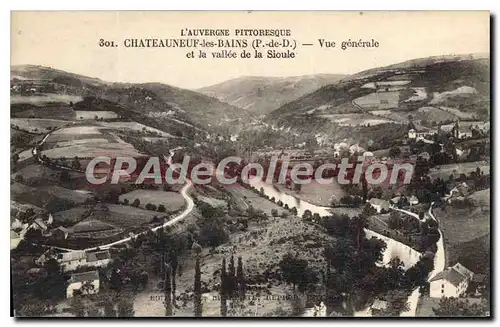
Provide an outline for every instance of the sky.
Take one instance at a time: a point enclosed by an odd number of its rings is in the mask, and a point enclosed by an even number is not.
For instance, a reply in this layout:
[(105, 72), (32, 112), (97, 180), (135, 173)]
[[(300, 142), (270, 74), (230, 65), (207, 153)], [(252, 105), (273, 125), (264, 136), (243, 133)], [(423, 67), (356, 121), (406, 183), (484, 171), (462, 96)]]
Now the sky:
[[(214, 84), (242, 76), (275, 76), (279, 77), (318, 74), (352, 74), (363, 70), (392, 64), (411, 59), (437, 55), (479, 53), (490, 53), (490, 19), (488, 11), (390, 12), (228, 12), (94, 11), (52, 11), (34, 12), (12, 12), (11, 41), (11, 65), (30, 64), (47, 66), (112, 82), (160, 82), (183, 88), (193, 89)], [(124, 46), (124, 39), (145, 38), (181, 38), (180, 29), (230, 29), (231, 37), (208, 37), (209, 40), (234, 38), (234, 29), (241, 28), (270, 29), (289, 29), (292, 35), (286, 38), (297, 42), (296, 59), (212, 59), (210, 52), (217, 50), (207, 49), (207, 59), (186, 59), (186, 53), (194, 49), (178, 48), (128, 48)], [(340, 49), (341, 42), (350, 39), (367, 41), (373, 39), (379, 42), (378, 48), (358, 48)], [(318, 39), (336, 42), (336, 48), (320, 48)], [(99, 47), (99, 39), (116, 41), (117, 47)], [(311, 42), (314, 46), (300, 46)], [(247, 37), (249, 43), (255, 38)], [(266, 41), (276, 38), (264, 37)], [(243, 49), (234, 49), (239, 53)]]

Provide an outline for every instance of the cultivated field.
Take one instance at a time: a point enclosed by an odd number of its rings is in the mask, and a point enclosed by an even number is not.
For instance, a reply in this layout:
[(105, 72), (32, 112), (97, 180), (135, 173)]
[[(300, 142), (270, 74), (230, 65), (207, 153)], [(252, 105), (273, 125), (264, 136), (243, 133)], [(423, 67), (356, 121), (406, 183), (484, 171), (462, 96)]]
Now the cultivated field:
[(48, 133), (49, 129), (53, 129), (68, 123), (68, 121), (52, 119), (25, 118), (11, 118), (11, 125), (15, 126), (24, 131), (27, 131), (31, 133), (36, 133), (43, 134)]
[(311, 181), (311, 183), (303, 185), (301, 189), (298, 193), (285, 187), (282, 185), (276, 185), (280, 191), (300, 199), (301, 200), (320, 206), (330, 206), (332, 200), (334, 200), (337, 204), (340, 203), (340, 198), (346, 195), (338, 183), (335, 179), (331, 183), (325, 184), (320, 184), (315, 181)]
[(71, 226), (79, 222), (84, 219), (90, 214), (92, 207), (90, 206), (80, 206), (71, 209), (58, 212), (52, 214), (54, 221), (65, 226)]
[(115, 129), (122, 129), (135, 131), (140, 132), (146, 132), (155, 133), (163, 137), (175, 137), (175, 136), (152, 127), (147, 126), (136, 122), (98, 122), (99, 125), (106, 128)]
[(98, 220), (87, 220), (80, 222), (75, 225), (70, 229), (72, 233), (73, 234), (78, 233), (82, 233), (95, 232), (109, 230), (114, 230), (115, 228), (114, 226)]
[(42, 150), (42, 154), (50, 158), (72, 158), (76, 156), (80, 158), (93, 158), (100, 156), (116, 157), (121, 156), (140, 157), (144, 156), (130, 144), (125, 142), (120, 138), (114, 134), (108, 131), (100, 130), (101, 128), (97, 126), (74, 126), (55, 131), (47, 138), (47, 144)]
[(178, 193), (174, 192), (170, 192), (151, 190), (145, 190), (139, 189), (131, 192), (120, 195), (119, 199), (122, 203), (126, 198), (131, 205), (135, 199), (139, 199), (141, 208), (144, 208), (146, 204), (150, 203), (157, 206), (163, 204), (168, 212), (174, 212), (181, 209), (185, 204), (184, 198)]
[(167, 215), (164, 213), (146, 210), (125, 205), (109, 204), (105, 204), (105, 207), (109, 210), (94, 210), (91, 215), (91, 219), (96, 219), (105, 223), (110, 224), (117, 228), (129, 228), (149, 224), (155, 216), (159, 218)]
[(459, 261), (470, 269), (476, 272), (483, 272), (485, 267), (489, 266), (487, 257), (485, 258), (484, 251), (479, 250), (482, 246), (482, 242), (477, 242), (477, 240), (489, 237), (491, 225), (490, 223), (491, 215), (489, 208), (472, 207), (461, 209), (450, 206), (446, 206), (444, 211), (436, 209), (434, 212), (440, 223), (440, 227), (444, 236), (446, 256), (449, 266)]
[(464, 119), (470, 119), (474, 118), (475, 114), (471, 113), (464, 112), (454, 108), (441, 106), (439, 108), (450, 113), (451, 113), (459, 118)]
[(83, 158), (94, 158), (99, 156), (116, 157), (120, 156), (137, 157), (145, 156), (139, 152), (130, 144), (126, 145), (119, 143), (101, 143), (99, 144), (89, 144), (77, 145), (51, 149), (43, 151), (42, 154), (50, 158), (72, 158), (76, 156)]
[(97, 135), (102, 133), (99, 131), (99, 127), (97, 126), (85, 125), (87, 126), (75, 126), (63, 128), (55, 131), (50, 135), (75, 135), (92, 134)]
[(394, 121), (385, 118), (381, 118), (367, 114), (322, 114), (324, 115), (319, 115), (320, 117), (329, 119), (329, 120), (342, 126), (357, 126), (364, 125), (362, 126), (371, 125), (375, 125), (392, 122)]
[(30, 187), (16, 182), (11, 185), (11, 198), (16, 201), (23, 203), (30, 203), (40, 207), (43, 207), (53, 200), (62, 200), (77, 203), (83, 203), (91, 198), (90, 194), (64, 188), (57, 185), (36, 187)]
[(490, 174), (490, 163), (486, 161), (480, 161), (476, 162), (472, 162), (452, 164), (437, 166), (429, 170), (429, 176), (433, 179), (441, 178), (447, 180), (452, 173), (457, 178), (462, 172), (467, 175), (476, 170), (478, 166), (484, 173), (486, 175)]
[(81, 111), (75, 110), (76, 115), (76, 119), (78, 120), (82, 120), (101, 119), (112, 119), (120, 117), (114, 112), (112, 111)]
[(75, 103), (81, 101), (83, 97), (79, 96), (68, 95), (49, 93), (45, 93), (42, 95), (27, 96), (19, 95), (11, 95), (10, 100), (12, 104), (19, 104), (23, 103), (26, 104), (39, 105), (43, 105), (47, 103), (56, 102), (60, 102), (69, 104), (71, 102)]
[(438, 123), (443, 121), (452, 120), (456, 120), (457, 116), (452, 113), (433, 107), (428, 106), (426, 107), (422, 107), (417, 110), (412, 112), (415, 119), (420, 120), (426, 120), (429, 122), (436, 122)]
[[(23, 180), (23, 183), (34, 186), (39, 185), (43, 186), (49, 184), (61, 184), (61, 170), (53, 169), (44, 165), (39, 164), (35, 164), (26, 167), (19, 170), (15, 173), (11, 175), (12, 180), (18, 175), (22, 176)], [(70, 171), (72, 172), (68, 172), (69, 176), (69, 180), (71, 180), (85, 177), (83, 173), (76, 172)]]
[(391, 110), (376, 110), (372, 111), (368, 112), (373, 115), (378, 117), (382, 117), (387, 119), (403, 123), (408, 123), (408, 116), (409, 114), (401, 112), (399, 112)]
[(484, 206), (489, 207), (491, 203), (490, 200), (490, 196), (491, 190), (489, 187), (488, 189), (477, 191), (468, 196), (469, 200), (473, 201), (474, 205), (480, 207)]

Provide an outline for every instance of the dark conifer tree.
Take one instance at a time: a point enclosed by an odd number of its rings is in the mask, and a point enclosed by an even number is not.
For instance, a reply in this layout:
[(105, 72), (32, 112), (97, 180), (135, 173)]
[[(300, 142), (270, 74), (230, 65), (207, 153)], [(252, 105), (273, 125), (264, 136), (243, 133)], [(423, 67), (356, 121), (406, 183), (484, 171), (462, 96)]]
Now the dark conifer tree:
[(166, 264), (165, 267), (164, 281), (164, 285), (165, 305), (166, 311), (165, 315), (168, 316), (172, 316), (173, 312), (172, 307), (172, 301), (171, 296), (172, 292), (171, 277), (171, 269), (170, 265)]
[(202, 311), (201, 290), (201, 278), (200, 261), (198, 257), (196, 260), (195, 272), (194, 289), (194, 311), (195, 317), (201, 317), (202, 315)]
[(221, 303), (220, 308), (221, 316), (225, 317), (227, 314), (227, 284), (226, 263), (225, 257), (224, 259), (223, 257), (221, 270), (220, 297)]

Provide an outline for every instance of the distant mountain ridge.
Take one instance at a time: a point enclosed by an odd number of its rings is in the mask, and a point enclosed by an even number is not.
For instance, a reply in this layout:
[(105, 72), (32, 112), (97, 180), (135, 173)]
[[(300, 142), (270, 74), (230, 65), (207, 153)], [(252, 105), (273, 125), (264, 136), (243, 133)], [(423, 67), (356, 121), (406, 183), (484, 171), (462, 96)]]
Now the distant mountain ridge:
[(116, 83), (72, 73), (57, 69), (36, 65), (22, 65), (18, 66), (11, 66), (11, 80), (18, 79), (29, 79), (48, 80), (68, 87), (66, 92), (73, 95), (88, 96), (93, 96), (114, 102), (129, 109), (146, 115), (157, 112), (170, 112), (174, 118), (178, 118), (205, 128), (226, 121), (248, 118), (249, 113), (231, 105), (197, 92), (176, 87), (161, 83)]
[(248, 112), (259, 115), (268, 113), (291, 101), (295, 100), (326, 85), (333, 84), (346, 77), (348, 75), (334, 74), (319, 74), (311, 75), (284, 77), (245, 76), (225, 81), (224, 82), (198, 89), (196, 91), (243, 109)]

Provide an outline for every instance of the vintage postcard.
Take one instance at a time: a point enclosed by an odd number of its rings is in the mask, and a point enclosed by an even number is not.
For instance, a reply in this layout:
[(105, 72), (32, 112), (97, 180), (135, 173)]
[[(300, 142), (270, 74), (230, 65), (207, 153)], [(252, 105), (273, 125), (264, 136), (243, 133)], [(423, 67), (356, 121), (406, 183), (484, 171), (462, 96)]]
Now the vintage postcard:
[(10, 235), (12, 314), (16, 317), (362, 317), (491, 317), (491, 171), (490, 13), (486, 11), (393, 11), (389, 12), (279, 11), (190, 12), (174, 11), (14, 11), (11, 15), (10, 115), (11, 185)]

